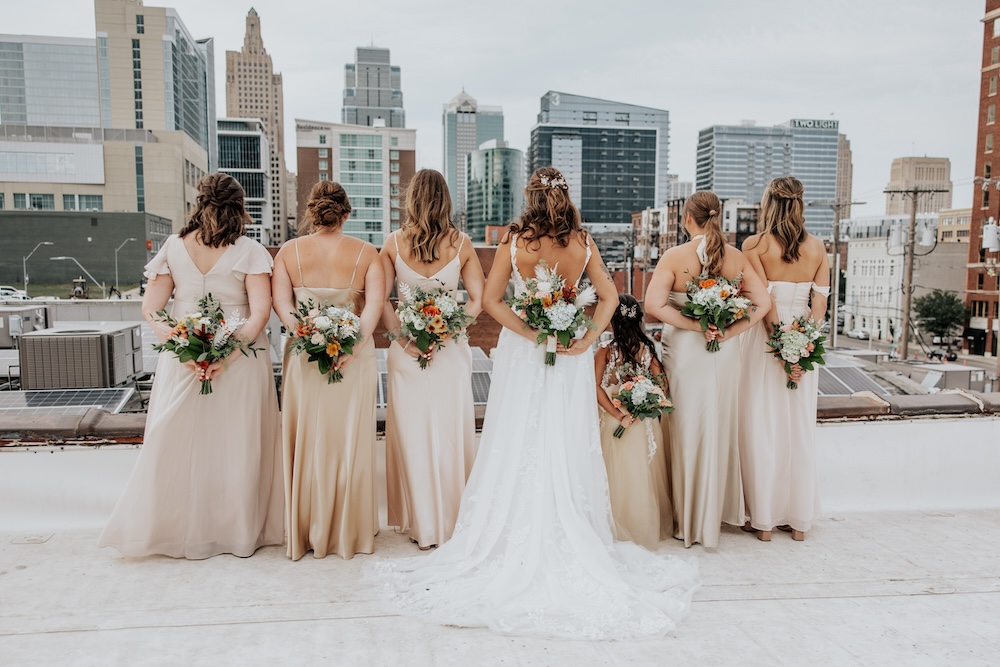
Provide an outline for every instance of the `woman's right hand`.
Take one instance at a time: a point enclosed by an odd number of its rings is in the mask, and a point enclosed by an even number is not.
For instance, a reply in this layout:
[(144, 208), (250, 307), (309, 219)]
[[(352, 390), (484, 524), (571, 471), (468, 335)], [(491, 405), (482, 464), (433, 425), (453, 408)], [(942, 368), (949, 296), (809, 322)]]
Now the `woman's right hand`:
[(203, 379), (200, 377), (202, 371), (201, 367), (193, 360), (186, 361), (182, 365), (186, 367), (200, 379)]
[(629, 412), (622, 410), (619, 419), (619, 421), (623, 427), (627, 429), (629, 427), (635, 422), (634, 418)]
[(708, 329), (702, 332), (705, 338), (706, 342), (711, 342), (723, 338), (723, 334), (718, 328), (713, 325), (709, 325)]

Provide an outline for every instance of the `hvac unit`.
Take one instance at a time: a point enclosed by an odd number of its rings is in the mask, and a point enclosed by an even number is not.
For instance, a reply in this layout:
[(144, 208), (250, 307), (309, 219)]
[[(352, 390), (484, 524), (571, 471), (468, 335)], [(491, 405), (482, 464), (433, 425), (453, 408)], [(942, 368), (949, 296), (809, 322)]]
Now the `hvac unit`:
[(17, 346), (18, 339), (24, 334), (48, 328), (48, 307), (43, 305), (21, 305), (7, 304), (0, 306), (0, 348), (13, 348)]
[(63, 327), (48, 329), (22, 335), (19, 346), (21, 388), (25, 390), (44, 389), (75, 389), (112, 387), (127, 383), (143, 372), (141, 341), (141, 325), (124, 323), (102, 324), (89, 323), (85, 326)]

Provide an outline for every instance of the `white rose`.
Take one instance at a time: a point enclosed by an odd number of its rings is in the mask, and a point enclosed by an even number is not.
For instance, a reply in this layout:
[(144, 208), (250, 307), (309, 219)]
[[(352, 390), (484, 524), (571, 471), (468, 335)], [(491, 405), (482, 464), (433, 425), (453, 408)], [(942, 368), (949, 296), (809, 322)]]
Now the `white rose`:
[(325, 338), (321, 333), (316, 333), (312, 335), (310, 340), (312, 344), (317, 345), (323, 344), (325, 342)]
[(330, 318), (326, 316), (320, 316), (314, 319), (314, 324), (317, 328), (325, 330), (329, 328), (333, 324)]

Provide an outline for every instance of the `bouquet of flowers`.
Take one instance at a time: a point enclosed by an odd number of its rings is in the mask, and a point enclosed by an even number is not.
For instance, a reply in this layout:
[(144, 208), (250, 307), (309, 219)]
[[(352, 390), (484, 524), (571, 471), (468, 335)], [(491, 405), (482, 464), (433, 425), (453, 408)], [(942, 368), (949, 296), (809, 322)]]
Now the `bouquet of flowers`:
[[(724, 334), (727, 327), (739, 320), (747, 317), (747, 312), (753, 303), (748, 298), (740, 296), (742, 281), (742, 274), (732, 281), (722, 277), (713, 277), (703, 274), (694, 281), (687, 281), (687, 292), (689, 299), (680, 310), (683, 315), (699, 320), (702, 331), (707, 331), (711, 325)], [(718, 340), (712, 340), (705, 345), (708, 352), (715, 352), (721, 348)]]
[[(652, 433), (651, 421), (661, 415), (672, 412), (674, 408), (664, 389), (665, 378), (663, 374), (650, 378), (640, 370), (626, 364), (616, 373), (621, 386), (618, 393), (611, 401), (616, 408), (624, 408), (636, 419), (645, 421), (648, 444), (648, 455), (651, 462), (657, 448)], [(621, 438), (627, 429), (620, 424), (613, 433), (614, 438)]]
[[(427, 290), (417, 287), (413, 288), (401, 283), (399, 287), (399, 298), (396, 310), (400, 323), (400, 332), (398, 336), (408, 336), (421, 352), (426, 353), (430, 348), (439, 349), (444, 348), (444, 342), (451, 339), (457, 339), (466, 334), (466, 328), (473, 320), (448, 292), (442, 288)], [(421, 369), (425, 369), (430, 362), (425, 356), (421, 355), (417, 360)], [(395, 338), (397, 334), (389, 334), (390, 338)]]
[[(247, 321), (236, 313), (234, 317), (227, 320), (219, 302), (209, 293), (198, 302), (198, 312), (191, 313), (178, 319), (172, 318), (164, 309), (156, 313), (162, 322), (171, 327), (167, 340), (152, 347), (157, 351), (169, 351), (175, 353), (182, 364), (192, 360), (203, 369), (207, 369), (213, 362), (223, 360), (238, 349), (247, 357), (249, 352), (255, 353), (264, 348), (255, 348), (252, 343), (243, 342), (234, 336), (235, 331)], [(201, 382), (200, 394), (212, 394), (211, 380), (206, 379)]]
[(515, 295), (510, 304), (515, 313), (533, 329), (538, 330), (537, 343), (546, 342), (545, 364), (555, 365), (557, 342), (568, 348), (574, 338), (582, 336), (587, 328), (593, 326), (591, 320), (584, 312), (584, 308), (596, 302), (596, 292), (592, 286), (578, 292), (576, 287), (568, 284), (556, 271), (557, 265), (550, 270), (544, 261), (535, 266), (535, 277), (525, 280), (525, 287), (523, 291)]
[(293, 314), (298, 322), (293, 335), (291, 348), (296, 354), (307, 353), (309, 362), (315, 362), (320, 373), (328, 376), (328, 384), (342, 381), (344, 374), (334, 366), (342, 354), (353, 354), (354, 347), (360, 340), (360, 318), (348, 309), (331, 306), (318, 306), (310, 299), (305, 302), (299, 302), (297, 312)]
[[(823, 344), (826, 340), (815, 321), (804, 315), (787, 324), (782, 324), (772, 332), (767, 342), (770, 351), (782, 364), (787, 375), (792, 373), (792, 365), (797, 364), (805, 371), (813, 370), (816, 364), (825, 364), (823, 357), (825, 349)], [(797, 383), (789, 379), (786, 385), (788, 389), (798, 389)]]

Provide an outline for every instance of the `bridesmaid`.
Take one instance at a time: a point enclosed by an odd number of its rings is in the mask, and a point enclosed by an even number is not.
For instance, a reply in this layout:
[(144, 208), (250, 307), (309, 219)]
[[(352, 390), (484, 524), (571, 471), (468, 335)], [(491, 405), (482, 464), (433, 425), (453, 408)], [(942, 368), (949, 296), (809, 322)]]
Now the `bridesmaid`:
[(288, 530), (287, 556), (296, 561), (311, 549), (316, 559), (334, 553), (347, 560), (357, 553), (372, 553), (378, 527), (375, 476), (375, 411), (377, 375), (373, 334), (381, 312), (385, 276), (374, 245), (344, 234), (343, 226), (352, 209), (342, 185), (322, 180), (311, 189), (304, 220), (306, 234), (284, 245), (276, 257), (272, 287), (276, 311), (287, 332), (295, 329), (294, 313), (300, 301), (349, 308), (361, 316), (361, 338), (352, 355), (342, 356), (336, 366), (343, 372), (342, 382), (330, 384), (306, 356), (285, 351), (282, 393), (282, 413), (286, 511)]
[[(655, 377), (663, 372), (652, 341), (643, 329), (644, 313), (638, 301), (631, 295), (619, 293), (619, 304), (611, 321), (614, 340), (598, 349), (595, 355), (595, 375), (598, 380), (597, 398), (600, 409), (600, 428), (602, 452), (607, 470), (612, 513), (618, 541), (631, 541), (654, 551), (660, 542), (673, 534), (673, 521), (667, 476), (667, 466), (660, 423), (637, 420), (622, 407), (612, 402), (621, 387), (621, 373), (627, 366), (649, 377)], [(613, 434), (619, 424), (627, 428), (622, 438), (615, 438)], [(651, 456), (650, 447), (655, 448)]]
[[(664, 363), (675, 409), (667, 418), (670, 437), (671, 484), (678, 537), (689, 547), (696, 542), (712, 549), (718, 545), (721, 523), (743, 526), (745, 514), (738, 455), (740, 352), (738, 336), (761, 320), (771, 304), (766, 289), (741, 251), (727, 245), (721, 226), (721, 202), (713, 192), (699, 190), (686, 201), (682, 223), (691, 240), (666, 251), (658, 263), (649, 284), (646, 310), (663, 323)], [(703, 333), (698, 322), (681, 314), (680, 309), (687, 300), (686, 282), (704, 274), (735, 279), (742, 274), (744, 295), (753, 302), (748, 318), (732, 324), (724, 335), (714, 328)], [(705, 341), (719, 340), (721, 350), (708, 353)]]
[(756, 272), (767, 280), (773, 306), (763, 326), (754, 327), (743, 339), (742, 405), (740, 414), (741, 460), (750, 527), (762, 541), (770, 541), (772, 528), (791, 531), (793, 539), (801, 541), (820, 512), (816, 480), (815, 438), (818, 372), (803, 373), (796, 364), (790, 377), (799, 384), (798, 390), (788, 390), (784, 364), (767, 352), (767, 339), (771, 330), (804, 315), (822, 323), (826, 312), (830, 281), (830, 269), (824, 243), (804, 230), (803, 184), (792, 176), (772, 180), (764, 193), (760, 210), (762, 232), (744, 241), (743, 250)]
[[(238, 352), (202, 371), (192, 361), (182, 365), (171, 351), (159, 355), (149, 406), (143, 445), (135, 469), (99, 541), (99, 546), (113, 546), (126, 556), (164, 555), (202, 560), (225, 552), (247, 558), (260, 546), (282, 544), (284, 532), (281, 488), (278, 408), (265, 327), (271, 310), (270, 275), (273, 263), (265, 247), (243, 235), (250, 218), (244, 207), (244, 192), (240, 184), (227, 174), (211, 174), (200, 180), (196, 209), (179, 235), (169, 237), (145, 270), (148, 281), (142, 305), (143, 315), (161, 342), (170, 334), (157, 315), (173, 299), (171, 314), (176, 318), (197, 311), (199, 301), (209, 292), (219, 300), (227, 316), (248, 319), (235, 335), (263, 349), (245, 356)], [(212, 379), (213, 393), (200, 396), (201, 379)]]
[[(397, 338), (388, 350), (388, 403), (386, 419), (386, 456), (388, 523), (407, 533), (422, 551), (445, 542), (452, 536), (461, 498), (475, 455), (475, 418), (471, 385), (472, 357), (467, 340), (449, 341), (443, 349), (425, 355), (433, 361), (422, 371), (416, 360), (421, 353), (415, 344)], [(443, 288), (455, 296), (461, 278), (469, 297), (464, 309), (473, 317), (479, 315), (485, 278), (469, 237), (452, 226), (450, 196), (445, 179), (437, 170), (418, 170), (406, 190), (406, 218), (400, 230), (390, 235), (380, 252), (387, 285), (383, 322), (389, 331), (398, 331), (399, 322), (389, 296), (395, 283), (428, 290)]]

